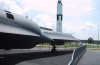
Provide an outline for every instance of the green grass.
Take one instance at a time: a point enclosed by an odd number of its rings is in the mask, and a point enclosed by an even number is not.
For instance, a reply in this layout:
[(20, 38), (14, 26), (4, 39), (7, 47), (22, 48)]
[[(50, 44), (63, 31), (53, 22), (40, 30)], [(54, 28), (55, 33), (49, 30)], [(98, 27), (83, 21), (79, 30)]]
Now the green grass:
[[(69, 47), (78, 47), (82, 46), (76, 43), (72, 44), (70, 43), (72, 42), (67, 42), (63, 45), (59, 45), (59, 47), (66, 47), (64, 46)], [(99, 47), (97, 46), (95, 46), (87, 45), (87, 49), (100, 49), (100, 45)], [(43, 43), (37, 45), (49, 46), (51, 45), (48, 43), (44, 43), (42, 44)], [(57, 44), (57, 46), (58, 46), (58, 45)]]
[(63, 44), (66, 45), (68, 47), (77, 47), (82, 46), (76, 43), (73, 44), (65, 42), (67, 43)]
[[(56, 45), (60, 47), (66, 47), (64, 46), (69, 47), (79, 47), (81, 45), (79, 45), (75, 43), (76, 44), (72, 44), (69, 42), (67, 42), (63, 45)], [(37, 45), (41, 45), (46, 46), (44, 45), (48, 46), (51, 44), (48, 43), (42, 43)]]
[(87, 48), (100, 48), (100, 46), (98, 47), (99, 46), (95, 46), (87, 45)]

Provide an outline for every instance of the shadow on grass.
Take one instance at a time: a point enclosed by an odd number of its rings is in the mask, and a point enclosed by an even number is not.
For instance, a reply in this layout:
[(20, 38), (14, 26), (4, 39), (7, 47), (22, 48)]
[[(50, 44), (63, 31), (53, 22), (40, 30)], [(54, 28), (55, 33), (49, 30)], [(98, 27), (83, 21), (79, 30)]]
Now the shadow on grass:
[(42, 58), (51, 57), (63, 55), (68, 54), (70, 54), (74, 51), (72, 50), (68, 51), (70, 50), (66, 51), (68, 50), (65, 51), (61, 50), (63, 51), (58, 51), (58, 52), (54, 54), (50, 53), (50, 51), (46, 51), (34, 52), (22, 53), (12, 54), (8, 54), (2, 55), (4, 54), (0, 55), (0, 65), (14, 65), (23, 61), (32, 60)]

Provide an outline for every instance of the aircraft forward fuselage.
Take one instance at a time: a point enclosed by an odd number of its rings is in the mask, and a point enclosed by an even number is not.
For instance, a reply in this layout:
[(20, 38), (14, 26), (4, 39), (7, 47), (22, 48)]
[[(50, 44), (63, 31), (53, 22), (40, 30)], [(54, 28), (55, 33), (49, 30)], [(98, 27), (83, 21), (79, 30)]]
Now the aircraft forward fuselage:
[(31, 48), (35, 46), (36, 46), (36, 44), (44, 42), (52, 42), (53, 40), (48, 37), (43, 33), (41, 31), (39, 26), (34, 22), (29, 19), (16, 14), (10, 12), (5, 10), (0, 10), (0, 49), (20, 49), (27, 48)]

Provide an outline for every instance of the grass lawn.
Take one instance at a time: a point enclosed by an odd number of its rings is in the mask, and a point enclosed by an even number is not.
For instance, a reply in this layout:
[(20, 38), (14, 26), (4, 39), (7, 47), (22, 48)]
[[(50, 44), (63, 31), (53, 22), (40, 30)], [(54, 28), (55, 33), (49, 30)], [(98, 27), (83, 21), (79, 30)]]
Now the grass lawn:
[[(73, 44), (69, 43), (71, 42), (67, 42), (63, 45), (57, 45), (58, 48), (58, 46), (62, 48), (67, 47), (65, 48), (70, 47), (77, 47), (82, 46), (75, 43)], [(46, 46), (50, 46), (50, 44), (48, 43), (44, 43), (42, 44), (43, 43), (37, 45)]]
[(98, 50), (100, 50), (100, 46), (95, 46), (87, 45), (87, 49)]
[[(67, 47), (66, 48), (70, 47), (74, 48), (72, 47), (78, 47), (82, 46), (76, 43), (67, 42), (63, 45), (59, 45), (59, 47), (63, 48)], [(87, 45), (87, 49), (93, 49), (96, 50), (94, 49), (100, 50), (100, 46), (95, 46)], [(50, 44), (48, 43), (42, 43), (44, 44), (39, 44), (37, 45), (46, 46), (50, 46)], [(58, 46), (58, 45), (57, 44), (57, 46)]]
[(87, 45), (87, 48), (100, 48), (100, 46), (98, 47), (99, 46), (95, 46)]

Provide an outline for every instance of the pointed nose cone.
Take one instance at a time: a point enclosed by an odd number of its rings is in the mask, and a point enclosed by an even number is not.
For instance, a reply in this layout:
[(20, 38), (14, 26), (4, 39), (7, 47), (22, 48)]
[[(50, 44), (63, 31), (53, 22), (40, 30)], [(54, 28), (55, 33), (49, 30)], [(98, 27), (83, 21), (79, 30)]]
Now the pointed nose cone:
[(59, 0), (57, 1), (61, 1), (63, 0)]
[(62, 6), (62, 0), (58, 0), (58, 4), (61, 4)]
[(40, 43), (50, 43), (54, 41), (54, 40), (48, 37), (45, 33), (41, 32), (40, 41)]

